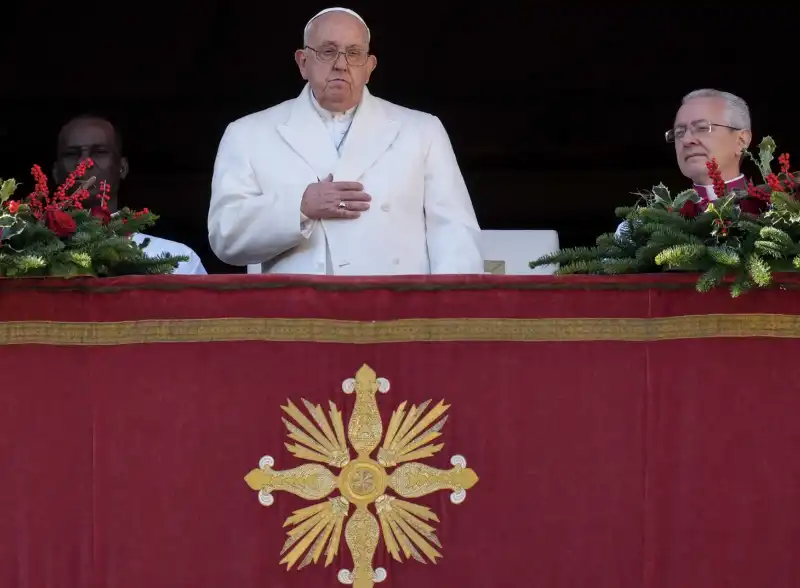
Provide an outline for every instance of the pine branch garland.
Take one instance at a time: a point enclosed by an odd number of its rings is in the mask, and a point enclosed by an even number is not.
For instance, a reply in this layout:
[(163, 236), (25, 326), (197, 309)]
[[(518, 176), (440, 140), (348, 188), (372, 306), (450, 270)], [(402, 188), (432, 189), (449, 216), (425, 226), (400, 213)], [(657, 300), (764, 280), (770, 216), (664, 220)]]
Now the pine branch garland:
[[(667, 186), (659, 184), (650, 191), (639, 193), (639, 200), (634, 206), (618, 207), (615, 214), (623, 221), (616, 233), (598, 236), (595, 246), (566, 249), (531, 262), (529, 266), (559, 265), (558, 274), (600, 274), (611, 275), (669, 270), (700, 272), (696, 287), (701, 292), (709, 291), (732, 277), (730, 296), (737, 297), (755, 287), (766, 287), (774, 283), (774, 272), (800, 270), (800, 173), (790, 171), (788, 153), (779, 157), (780, 173), (773, 173), (770, 168), (775, 148), (774, 142), (768, 137), (761, 142), (758, 158), (745, 154), (757, 163), (765, 184), (755, 186), (751, 181), (746, 190), (732, 190), (711, 203), (701, 198), (695, 190), (684, 190), (673, 198)], [(717, 189), (725, 185), (715, 161), (709, 162), (709, 176)]]
[(146, 241), (141, 246), (131, 239), (132, 234), (142, 232), (159, 218), (148, 210), (132, 211), (126, 208), (113, 215), (107, 210), (108, 186), (103, 187), (100, 196), (101, 205), (92, 211), (84, 209), (83, 204), (89, 197), (86, 186), (91, 182), (76, 183), (93, 163), (89, 160), (80, 164), (63, 185), (51, 194), (47, 186), (47, 180), (39, 167), (35, 166), (32, 170), (37, 188), (26, 198), (19, 201), (10, 200), (18, 185), (14, 180), (0, 181), (0, 276), (12, 277), (25, 276), (111, 276), (135, 274), (160, 274), (173, 272), (180, 262), (188, 261), (188, 257), (166, 255), (147, 256)]

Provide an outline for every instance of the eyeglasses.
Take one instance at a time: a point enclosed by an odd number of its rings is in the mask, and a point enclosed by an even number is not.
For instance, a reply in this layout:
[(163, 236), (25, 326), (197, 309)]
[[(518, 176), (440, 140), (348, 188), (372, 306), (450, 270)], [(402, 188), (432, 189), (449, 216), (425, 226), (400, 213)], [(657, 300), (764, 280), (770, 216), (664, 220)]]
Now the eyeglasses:
[(695, 135), (708, 134), (712, 132), (713, 127), (718, 127), (725, 128), (736, 131), (743, 130), (736, 127), (714, 123), (707, 120), (697, 120), (687, 125), (681, 125), (669, 130), (665, 133), (665, 139), (667, 143), (673, 143), (677, 140), (682, 140), (686, 135), (688, 131)]
[(319, 50), (309, 46), (305, 46), (305, 48), (314, 52), (319, 62), (327, 64), (333, 63), (337, 61), (340, 55), (344, 55), (346, 61), (350, 66), (357, 67), (365, 65), (370, 53), (357, 49), (349, 49), (343, 52), (331, 47)]

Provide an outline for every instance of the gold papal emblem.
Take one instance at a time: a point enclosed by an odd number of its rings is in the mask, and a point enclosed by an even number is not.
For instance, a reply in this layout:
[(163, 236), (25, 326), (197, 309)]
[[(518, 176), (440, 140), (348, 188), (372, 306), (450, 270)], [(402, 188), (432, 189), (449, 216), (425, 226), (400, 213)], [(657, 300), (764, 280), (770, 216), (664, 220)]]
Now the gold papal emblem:
[[(294, 456), (309, 463), (287, 470), (273, 470), (274, 459), (267, 455), (260, 460), (259, 467), (246, 475), (245, 480), (264, 506), (273, 505), (275, 491), (286, 491), (317, 504), (295, 511), (285, 522), (284, 527), (292, 527), (281, 552), (288, 571), (299, 562), (298, 569), (319, 561), (324, 552), (326, 568), (339, 552), (343, 526), (345, 540), (353, 558), (354, 570), (339, 570), (338, 581), (359, 588), (369, 588), (388, 577), (385, 568), (373, 569), (373, 559), (381, 535), (392, 558), (399, 562), (412, 558), (425, 564), (425, 557), (435, 564), (441, 545), (430, 522), (439, 522), (436, 514), (428, 508), (402, 499), (412, 499), (443, 490), (451, 490), (450, 501), (457, 505), (465, 500), (467, 492), (479, 479), (462, 456), (452, 456), (452, 469), (441, 470), (416, 462), (440, 451), (445, 444), (431, 444), (440, 436), (449, 406), (441, 401), (429, 410), (430, 400), (407, 410), (404, 401), (393, 411), (385, 435), (376, 397), (377, 392), (388, 393), (390, 386), (388, 380), (376, 377), (375, 371), (365, 364), (353, 378), (343, 381), (342, 388), (346, 394), (356, 393), (355, 405), (348, 426), (347, 437), (357, 456), (353, 460), (345, 436), (342, 414), (331, 401), (327, 419), (321, 407), (302, 400), (310, 418), (290, 401), (282, 409), (294, 422), (282, 419), (294, 443), (285, 445)], [(320, 463), (339, 469), (338, 476)], [(370, 457), (383, 440), (375, 460)], [(338, 488), (339, 495), (323, 501)]]

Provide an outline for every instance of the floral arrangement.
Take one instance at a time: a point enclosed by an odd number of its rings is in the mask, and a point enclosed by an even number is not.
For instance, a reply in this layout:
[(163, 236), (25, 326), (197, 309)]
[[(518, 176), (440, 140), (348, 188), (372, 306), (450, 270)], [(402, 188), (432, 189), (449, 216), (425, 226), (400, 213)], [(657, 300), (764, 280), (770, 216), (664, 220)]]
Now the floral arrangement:
[(110, 185), (100, 185), (99, 206), (88, 209), (83, 205), (90, 197), (89, 190), (96, 178), (82, 179), (94, 164), (91, 159), (81, 163), (54, 192), (49, 191), (47, 178), (38, 165), (31, 168), (36, 187), (25, 199), (11, 200), (19, 185), (14, 179), (0, 180), (0, 276), (104, 276), (171, 273), (181, 261), (188, 261), (186, 257), (164, 255), (149, 257), (144, 253), (150, 239), (137, 244), (130, 236), (150, 226), (159, 218), (147, 209), (138, 212), (125, 208), (113, 215), (108, 207)]
[(575, 247), (542, 257), (530, 263), (530, 267), (558, 264), (557, 274), (605, 274), (650, 273), (663, 270), (701, 272), (696, 286), (698, 291), (705, 292), (729, 280), (731, 295), (735, 297), (754, 287), (766, 287), (772, 284), (774, 272), (796, 271), (800, 269), (800, 174), (791, 171), (789, 153), (778, 156), (779, 172), (772, 172), (776, 144), (770, 136), (760, 142), (758, 157), (745, 151), (745, 157), (755, 161), (765, 183), (758, 186), (749, 181), (745, 189), (728, 189), (714, 159), (706, 165), (718, 199), (710, 201), (700, 196), (695, 189), (684, 190), (673, 197), (663, 183), (648, 191), (635, 194), (641, 198), (634, 206), (616, 209), (616, 215), (625, 220), (616, 233), (600, 235), (594, 247)]

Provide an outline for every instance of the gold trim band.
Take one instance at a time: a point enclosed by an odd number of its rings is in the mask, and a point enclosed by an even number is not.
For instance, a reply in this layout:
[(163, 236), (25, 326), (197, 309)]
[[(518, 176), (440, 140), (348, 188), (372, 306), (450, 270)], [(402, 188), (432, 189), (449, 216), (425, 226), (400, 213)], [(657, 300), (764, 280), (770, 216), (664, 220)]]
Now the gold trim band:
[(237, 318), (145, 320), (124, 322), (0, 322), (0, 345), (34, 344), (67, 346), (244, 341), (340, 343), (347, 344), (375, 344), (409, 342), (514, 342), (653, 341), (682, 339), (766, 337), (773, 338), (800, 338), (800, 316), (774, 314), (684, 315), (662, 318), (565, 318), (541, 319), (429, 318), (371, 322), (323, 319)]

